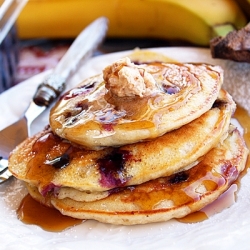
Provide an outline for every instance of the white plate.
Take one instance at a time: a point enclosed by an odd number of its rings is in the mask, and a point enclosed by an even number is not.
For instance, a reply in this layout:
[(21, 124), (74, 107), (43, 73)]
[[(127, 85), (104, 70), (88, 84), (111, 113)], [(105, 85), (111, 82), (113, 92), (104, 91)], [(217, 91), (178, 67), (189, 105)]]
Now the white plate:
[[(51, 233), (43, 230), (37, 226), (29, 225), (24, 224), (17, 219), (15, 212), (22, 198), (26, 194), (26, 190), (20, 182), (14, 179), (7, 183), (0, 186), (0, 249), (64, 249), (101, 249), (171, 249), (200, 249), (249, 249), (250, 241), (250, 174), (243, 178), (240, 190), (237, 194), (237, 202), (230, 207), (215, 215), (203, 222), (191, 224), (185, 224), (172, 220), (168, 222), (134, 226), (117, 226), (99, 223), (94, 221), (88, 221), (68, 230), (58, 233)], [(212, 60), (209, 50), (205, 49), (187, 48), (159, 48), (154, 50), (163, 53), (172, 58), (184, 62), (204, 62), (222, 65), (225, 70), (225, 82), (224, 87), (233, 95), (234, 99), (250, 113), (250, 64), (233, 62), (220, 60)], [(0, 118), (0, 130), (17, 119), (19, 118), (27, 106), (37, 86), (43, 78), (49, 72), (45, 72), (34, 77), (32, 82), (27, 81), (7, 91), (0, 95), (0, 105), (1, 109)], [(68, 88), (70, 88), (85, 78), (100, 72), (104, 67), (117, 59), (130, 53), (129, 51), (125, 51), (96, 57), (87, 62), (74, 76), (70, 82)], [(35, 121), (32, 127), (32, 132), (35, 133), (44, 127), (48, 122), (48, 112), (46, 112)]]

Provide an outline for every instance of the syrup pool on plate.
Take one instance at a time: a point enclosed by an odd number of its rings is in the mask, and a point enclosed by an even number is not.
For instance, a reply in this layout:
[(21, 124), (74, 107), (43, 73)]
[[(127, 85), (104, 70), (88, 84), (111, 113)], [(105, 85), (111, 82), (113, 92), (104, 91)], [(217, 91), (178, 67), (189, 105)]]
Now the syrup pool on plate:
[(58, 232), (62, 231), (66, 229), (82, 223), (82, 220), (70, 217), (63, 215), (57, 210), (53, 208), (47, 207), (43, 205), (36, 201), (28, 194), (23, 199), (17, 211), (17, 215), (19, 219), (23, 222), (27, 224), (31, 224), (40, 226), (42, 228), (47, 231)]

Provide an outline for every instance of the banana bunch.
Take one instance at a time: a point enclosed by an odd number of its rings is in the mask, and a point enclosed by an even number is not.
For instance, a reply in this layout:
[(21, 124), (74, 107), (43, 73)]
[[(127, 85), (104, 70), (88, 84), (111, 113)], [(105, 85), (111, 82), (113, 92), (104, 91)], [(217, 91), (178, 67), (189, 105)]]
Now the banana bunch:
[(17, 25), (20, 37), (24, 39), (29, 38), (47, 37), (48, 38), (67, 38), (74, 37), (87, 25), (96, 18), (102, 16), (106, 16), (109, 20), (109, 28), (108, 37), (137, 38), (154, 38), (174, 40), (181, 40), (193, 43), (199, 45), (208, 45), (211, 38), (216, 35), (223, 35), (234, 29), (238, 29), (246, 25), (247, 21), (245, 16), (237, 4), (234, 0), (60, 0), (30, 0), (24, 8), (17, 21)]

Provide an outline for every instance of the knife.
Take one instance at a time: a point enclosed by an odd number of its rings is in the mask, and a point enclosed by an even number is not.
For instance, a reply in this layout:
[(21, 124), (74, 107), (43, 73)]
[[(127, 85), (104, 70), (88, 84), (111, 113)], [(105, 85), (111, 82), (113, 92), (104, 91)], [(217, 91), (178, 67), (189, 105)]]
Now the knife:
[(10, 153), (15, 147), (29, 136), (30, 136), (30, 126), (34, 119), (38, 117), (44, 110), (50, 106), (63, 91), (65, 88), (65, 84), (73, 72), (75, 72), (79, 66), (81, 64), (92, 56), (95, 50), (105, 37), (108, 27), (108, 20), (104, 17), (100, 17), (85, 28), (78, 36), (50, 75), (44, 79), (44, 81), (39, 85), (35, 94), (27, 109), (21, 119), (0, 131), (0, 160), (8, 159)]

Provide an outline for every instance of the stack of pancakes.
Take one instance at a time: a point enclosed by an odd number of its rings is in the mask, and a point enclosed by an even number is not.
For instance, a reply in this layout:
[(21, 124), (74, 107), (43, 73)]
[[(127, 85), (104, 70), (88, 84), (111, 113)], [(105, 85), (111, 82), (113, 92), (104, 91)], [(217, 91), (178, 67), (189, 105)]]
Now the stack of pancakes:
[[(105, 69), (106, 75), (101, 74), (85, 80), (73, 89), (64, 94), (52, 109), (50, 115), (50, 124), (41, 132), (23, 142), (12, 153), (9, 159), (9, 168), (13, 175), (25, 182), (31, 196), (42, 203), (55, 208), (65, 215), (81, 219), (93, 219), (107, 223), (128, 225), (164, 221), (174, 218), (180, 218), (201, 209), (215, 200), (235, 182), (245, 167), (248, 152), (241, 134), (230, 122), (236, 106), (230, 95), (221, 88), (223, 81), (223, 71), (220, 67), (204, 64), (154, 62), (136, 60), (134, 67), (144, 78), (145, 72), (154, 78), (157, 90), (150, 91), (145, 95), (130, 94), (125, 96), (118, 96), (110, 91), (109, 77), (119, 77), (118, 73), (124, 65), (117, 63)], [(135, 76), (132, 81), (138, 81)]]

